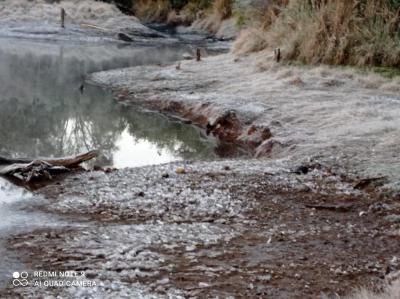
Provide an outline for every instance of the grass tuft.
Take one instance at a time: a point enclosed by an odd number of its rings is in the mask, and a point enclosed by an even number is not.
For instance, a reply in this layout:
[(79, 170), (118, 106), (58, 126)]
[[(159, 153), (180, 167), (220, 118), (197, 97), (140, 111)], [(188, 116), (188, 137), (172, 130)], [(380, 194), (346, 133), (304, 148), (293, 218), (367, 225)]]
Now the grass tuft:
[(320, 63), (338, 65), (376, 66), (389, 67), (400, 67), (400, 12), (395, 5), (386, 0), (311, 0), (307, 1), (297, 0), (277, 1), (266, 1), (265, 9), (261, 16), (261, 20), (256, 27), (265, 31), (263, 37), (264, 41), (260, 41), (261, 35), (255, 31), (253, 36), (245, 36), (249, 45), (239, 38), (234, 48), (240, 53), (244, 51), (258, 51), (260, 44), (273, 48), (282, 48), (283, 60), (299, 60), (305, 63), (312, 64)]
[(166, 22), (169, 14), (171, 10), (171, 3), (167, 0), (137, 0), (133, 6), (133, 8), (135, 15), (146, 22)]

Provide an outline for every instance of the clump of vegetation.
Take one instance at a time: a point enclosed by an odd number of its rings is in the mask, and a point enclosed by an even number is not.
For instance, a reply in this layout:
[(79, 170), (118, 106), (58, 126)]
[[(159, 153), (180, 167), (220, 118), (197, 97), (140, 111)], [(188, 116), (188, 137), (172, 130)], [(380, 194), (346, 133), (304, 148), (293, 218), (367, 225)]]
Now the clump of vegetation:
[(239, 38), (234, 48), (239, 53), (257, 51), (264, 46), (273, 48), (278, 47), (282, 49), (283, 59), (290, 60), (299, 60), (305, 63), (323, 63), (337, 65), (341, 64), (375, 66), (400, 66), (400, 0), (310, 0), (306, 1), (300, 0), (274, 0), (267, 1), (258, 23), (254, 26), (258, 29), (254, 35), (242, 34)]
[(180, 24), (189, 24), (197, 18), (200, 11), (204, 11), (210, 8), (213, 2), (212, 0), (140, 0), (133, 2), (133, 10), (134, 14), (144, 21), (151, 22), (164, 22)]
[(137, 0), (133, 6), (133, 10), (136, 16), (148, 22), (166, 22), (172, 24), (190, 24), (194, 21), (206, 15), (211, 17), (212, 15), (213, 23), (217, 23), (232, 16), (233, 6), (233, 0)]
[(167, 23), (172, 24), (178, 24), (189, 25), (201, 16), (201, 12), (205, 11), (209, 9), (211, 5), (211, 0), (188, 0), (182, 7), (182, 1), (179, 6), (175, 6), (169, 13)]
[(232, 16), (233, 6), (232, 0), (215, 0), (213, 4), (213, 11), (221, 17), (221, 19), (226, 19)]
[(169, 13), (171, 9), (171, 3), (167, 0), (137, 0), (133, 6), (133, 10), (136, 16), (143, 20), (147, 22), (153, 22), (157, 21), (162, 22), (166, 21)]

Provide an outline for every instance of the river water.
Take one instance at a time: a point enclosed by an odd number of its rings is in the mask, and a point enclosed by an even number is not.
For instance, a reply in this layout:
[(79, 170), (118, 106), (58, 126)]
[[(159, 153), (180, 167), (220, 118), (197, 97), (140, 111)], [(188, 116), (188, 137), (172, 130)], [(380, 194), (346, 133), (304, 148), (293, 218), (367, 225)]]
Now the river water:
[[(186, 159), (199, 159), (215, 157), (213, 144), (203, 138), (195, 127), (172, 121), (161, 115), (141, 110), (136, 107), (128, 107), (120, 105), (113, 100), (112, 94), (97, 87), (85, 85), (84, 80), (85, 75), (91, 72), (143, 64), (157, 64), (170, 62), (179, 59), (188, 49), (184, 46), (144, 47), (119, 46), (108, 44), (79, 44), (47, 43), (7, 39), (0, 39), (0, 155), (15, 157), (46, 157), (70, 155), (94, 149), (100, 150), (101, 155), (94, 163), (99, 166), (130, 167), (164, 163)], [(19, 257), (5, 249), (6, 239), (11, 235), (35, 228), (58, 225), (71, 225), (49, 215), (32, 212), (29, 207), (43, 200), (0, 178), (0, 268), (0, 286), (8, 282), (13, 271), (23, 270), (23, 266), (18, 263)]]

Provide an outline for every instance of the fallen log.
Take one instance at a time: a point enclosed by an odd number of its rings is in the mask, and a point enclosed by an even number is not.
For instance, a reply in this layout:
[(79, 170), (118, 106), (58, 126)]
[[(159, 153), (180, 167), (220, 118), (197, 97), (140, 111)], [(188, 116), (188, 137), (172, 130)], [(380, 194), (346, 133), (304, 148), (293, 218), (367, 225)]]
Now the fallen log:
[(28, 183), (33, 180), (44, 179), (52, 179), (52, 175), (70, 171), (70, 170), (78, 167), (82, 163), (90, 160), (98, 156), (98, 151), (89, 151), (89, 152), (70, 157), (34, 159), (12, 159), (0, 157), (0, 175), (7, 176), (13, 176), (24, 182)]

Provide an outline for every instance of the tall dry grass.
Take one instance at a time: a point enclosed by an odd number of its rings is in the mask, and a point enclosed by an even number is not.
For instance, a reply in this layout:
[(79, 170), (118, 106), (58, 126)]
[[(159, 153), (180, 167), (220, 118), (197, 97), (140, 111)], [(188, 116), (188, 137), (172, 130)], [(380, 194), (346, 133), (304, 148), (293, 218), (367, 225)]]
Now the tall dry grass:
[(218, 14), (221, 19), (222, 20), (226, 19), (232, 16), (233, 5), (233, 1), (231, 0), (214, 0), (213, 5), (213, 7), (214, 13)]
[(176, 1), (170, 0), (138, 0), (134, 2), (133, 9), (136, 16), (147, 22), (164, 22), (176, 25), (188, 25), (199, 19), (206, 19), (203, 26), (205, 30), (214, 31), (224, 19), (229, 18), (232, 14), (233, 0), (180, 0)]
[[(258, 26), (258, 33), (253, 36), (257, 42), (252, 41), (248, 34), (241, 35), (234, 46), (234, 50), (239, 53), (259, 50), (262, 43), (268, 47), (278, 47), (282, 48), (283, 59), (290, 60), (294, 59), (307, 63), (346, 64), (354, 65), (385, 66), (400, 66), (400, 12), (387, 0), (300, 0), (291, 0), (287, 1), (269, 1), (266, 11), (263, 24)], [(250, 48), (243, 39), (255, 45)]]
[(400, 297), (400, 280), (398, 280), (387, 286), (381, 293), (376, 293), (366, 289), (361, 289), (357, 291), (353, 294), (348, 297), (344, 298), (347, 299), (399, 299)]
[(173, 25), (185, 25), (189, 26), (196, 20), (203, 16), (205, 11), (209, 11), (212, 4), (212, 0), (189, 0), (179, 9), (174, 9), (169, 12), (167, 23)]
[(210, 32), (216, 34), (221, 27), (223, 21), (231, 17), (233, 13), (233, 0), (215, 0), (211, 2), (210, 7), (203, 12), (205, 12), (202, 18), (197, 19), (193, 24), (193, 28), (194, 28)]
[(167, 0), (139, 0), (134, 2), (133, 9), (135, 15), (146, 22), (163, 22), (167, 21), (171, 8), (170, 2)]

